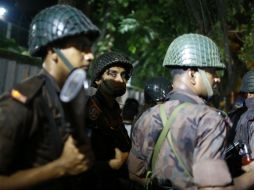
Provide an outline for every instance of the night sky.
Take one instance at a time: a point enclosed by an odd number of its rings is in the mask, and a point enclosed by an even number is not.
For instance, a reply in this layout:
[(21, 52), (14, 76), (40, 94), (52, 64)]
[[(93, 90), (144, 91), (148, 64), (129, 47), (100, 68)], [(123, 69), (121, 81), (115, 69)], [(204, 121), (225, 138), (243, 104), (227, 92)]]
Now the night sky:
[(39, 12), (40, 10), (44, 8), (52, 5), (57, 3), (57, 0), (0, 0), (0, 5), (3, 6), (8, 9), (8, 14), (7, 12), (6, 20), (13, 23), (18, 25), (22, 25), (23, 27), (27, 27), (31, 21), (31, 20), (35, 14)]

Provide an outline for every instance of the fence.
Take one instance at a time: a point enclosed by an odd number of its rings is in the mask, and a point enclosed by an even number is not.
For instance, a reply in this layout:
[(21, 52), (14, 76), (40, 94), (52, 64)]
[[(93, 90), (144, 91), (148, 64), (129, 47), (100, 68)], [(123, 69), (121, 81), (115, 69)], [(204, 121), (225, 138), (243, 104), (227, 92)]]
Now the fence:
[(28, 29), (20, 27), (21, 26), (16, 25), (6, 21), (0, 19), (0, 34), (4, 37), (15, 40), (17, 44), (21, 45), (23, 47), (27, 47), (28, 35)]
[(40, 60), (36, 59), (30, 57), (17, 54), (10, 52), (0, 51), (0, 93), (2, 93), (10, 89), (18, 82), (28, 77), (33, 75), (38, 72), (41, 68), (41, 64)]

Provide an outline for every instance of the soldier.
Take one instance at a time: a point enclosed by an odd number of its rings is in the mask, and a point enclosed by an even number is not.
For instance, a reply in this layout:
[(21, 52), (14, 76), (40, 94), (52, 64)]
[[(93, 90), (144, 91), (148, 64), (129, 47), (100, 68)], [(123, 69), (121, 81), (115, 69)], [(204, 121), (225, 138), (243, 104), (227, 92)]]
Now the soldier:
[(164, 102), (166, 99), (167, 94), (169, 93), (172, 88), (170, 85), (170, 81), (167, 79), (163, 77), (153, 77), (146, 82), (144, 90), (144, 104), (145, 102), (144, 108), (142, 112), (143, 112), (147, 109), (157, 104)]
[(115, 98), (122, 96), (126, 91), (126, 83), (131, 75), (133, 67), (129, 60), (121, 54), (116, 52), (108, 52), (97, 58), (93, 64), (92, 75), (92, 82), (91, 86), (97, 88), (96, 94), (92, 96), (88, 102), (87, 123), (88, 127), (91, 131), (91, 138), (92, 146), (95, 156), (96, 161), (93, 170), (95, 177), (91, 177), (91, 181), (94, 190), (101, 189), (108, 189), (115, 190), (124, 189), (120, 181), (127, 181), (127, 187), (128, 185), (128, 171), (126, 166), (126, 162), (131, 144), (130, 140), (122, 120), (120, 107)]
[[(217, 47), (213, 41), (207, 37), (199, 34), (184, 34), (175, 39), (170, 45), (164, 59), (163, 65), (172, 69), (171, 73), (173, 81), (173, 89), (169, 94), (168, 101), (160, 105), (155, 106), (144, 113), (134, 125), (132, 136), (132, 147), (128, 159), (128, 165), (131, 178), (132, 179), (146, 185), (146, 175), (150, 175), (147, 171), (151, 170), (152, 186), (161, 189), (177, 189), (190, 190), (199, 189), (205, 190), (212, 189), (248, 189), (253, 188), (253, 171), (233, 179), (230, 174), (226, 163), (223, 159), (225, 148), (225, 139), (228, 127), (231, 123), (220, 111), (206, 105), (206, 100), (210, 98), (213, 94), (213, 89), (218, 83), (221, 80), (215, 71), (225, 69), (225, 65), (220, 62), (219, 52)], [(249, 169), (254, 168), (249, 166)]]
[[(236, 134), (236, 129), (239, 121), (242, 115), (248, 108), (245, 101), (248, 96), (250, 99), (252, 92), (248, 90), (254, 89), (252, 86), (252, 81), (254, 81), (254, 71), (248, 71), (244, 76), (241, 85), (239, 93), (239, 98), (238, 96), (234, 103), (231, 110), (229, 111), (228, 115), (233, 124), (233, 126), (230, 131), (229, 133), (228, 140), (228, 144), (230, 144), (234, 143)], [(239, 137), (238, 140), (240, 140)], [(248, 102), (250, 101), (249, 99)]]
[(144, 92), (144, 105), (139, 113), (133, 122), (133, 125), (143, 113), (148, 109), (158, 104), (162, 103), (166, 101), (167, 94), (169, 93), (172, 88), (170, 85), (170, 81), (167, 79), (163, 77), (154, 77), (150, 79), (145, 83)]
[(254, 138), (253, 134), (254, 130), (254, 106), (253, 108), (254, 102), (254, 70), (249, 70), (244, 76), (241, 83), (240, 92), (245, 94), (244, 95), (245, 99), (245, 103), (247, 110), (239, 115), (239, 120), (234, 120), (233, 122), (235, 125), (235, 135), (234, 142), (241, 141), (247, 145), (250, 148), (252, 157), (254, 157)]
[(48, 190), (55, 189), (80, 189), (76, 175), (86, 171), (90, 168), (92, 163), (91, 150), (86, 145), (86, 152), (81, 151), (80, 147), (76, 143), (77, 139), (70, 133), (70, 129), (76, 130), (70, 121), (59, 98), (60, 91), (64, 84), (67, 77), (72, 70), (76, 68), (87, 68), (94, 57), (90, 48), (99, 34), (98, 28), (80, 11), (70, 6), (64, 5), (55, 5), (43, 10), (34, 17), (30, 26), (29, 35), (29, 50), (32, 55), (43, 58), (43, 63), (41, 72), (34, 76), (16, 85), (12, 90), (1, 97), (0, 104), (0, 190), (23, 189), (43, 189)]

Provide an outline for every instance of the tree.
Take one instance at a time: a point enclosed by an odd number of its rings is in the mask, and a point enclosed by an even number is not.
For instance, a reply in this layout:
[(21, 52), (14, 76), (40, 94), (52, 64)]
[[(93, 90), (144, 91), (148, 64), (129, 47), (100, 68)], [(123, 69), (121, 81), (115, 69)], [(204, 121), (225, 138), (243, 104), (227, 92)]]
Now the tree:
[[(63, 3), (75, 6), (83, 11), (98, 25), (101, 30), (101, 35), (95, 50), (96, 55), (112, 50), (122, 52), (131, 58), (135, 66), (135, 68), (132, 79), (132, 85), (143, 88), (146, 80), (151, 77), (160, 75), (168, 78), (169, 74), (162, 66), (163, 59), (169, 44), (175, 37), (184, 33), (199, 33), (204, 34), (212, 38), (219, 45), (222, 56), (222, 61), (228, 66), (224, 76), (222, 92), (223, 96), (228, 96), (232, 91), (236, 92), (239, 88), (239, 82), (244, 72), (254, 66), (253, 55), (254, 44), (253, 37), (254, 2), (246, 0), (217, 0), (213, 1), (203, 0), (181, 0), (177, 1), (173, 0), (92, 0), (85, 1), (79, 0), (58, 0), (58, 3)], [(236, 80), (231, 79), (236, 78)]]
[(67, 4), (72, 6), (77, 7), (78, 1), (79, 0), (58, 0), (58, 4)]
[[(210, 37), (219, 45), (222, 56), (222, 61), (228, 66), (224, 76), (223, 85), (221, 92), (223, 96), (228, 96), (231, 92), (239, 90), (239, 81), (247, 68), (252, 68), (254, 63), (252, 50), (254, 45), (252, 31), (254, 30), (253, 25), (248, 23), (253, 23), (253, 2), (245, 0), (220, 0), (212, 1), (202, 0), (198, 1), (194, 0), (182, 0), (178, 1), (170, 0), (111, 0), (106, 1), (100, 0), (89, 0), (90, 9), (95, 10), (92, 15), (100, 26), (102, 30), (102, 35), (97, 52), (101, 52), (111, 50), (116, 50), (124, 52), (132, 58), (136, 66), (132, 81), (134, 85), (143, 87), (145, 81), (150, 77), (157, 75), (163, 75), (168, 77), (168, 74), (162, 66), (163, 57), (169, 44), (175, 37), (184, 33), (199, 33), (204, 34)], [(231, 79), (236, 77), (236, 81)]]

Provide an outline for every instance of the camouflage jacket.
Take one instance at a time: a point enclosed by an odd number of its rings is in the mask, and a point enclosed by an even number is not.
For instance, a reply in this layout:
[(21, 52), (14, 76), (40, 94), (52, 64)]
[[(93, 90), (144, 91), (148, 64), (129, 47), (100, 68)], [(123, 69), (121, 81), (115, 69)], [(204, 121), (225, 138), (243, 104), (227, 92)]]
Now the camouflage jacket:
[(235, 131), (235, 136), (234, 141), (238, 141), (240, 140), (247, 144), (251, 150), (251, 154), (253, 158), (254, 156), (254, 98), (249, 98), (245, 100), (245, 102), (247, 107), (247, 111), (242, 114), (238, 122), (237, 120), (237, 125)]
[[(171, 126), (170, 131), (167, 135), (171, 135), (173, 144), (177, 154), (176, 156), (171, 146), (168, 142), (168, 137), (166, 138), (161, 147), (152, 177), (156, 179), (161, 187), (168, 188), (172, 185), (174, 189), (197, 189), (198, 187), (213, 186), (221, 186), (229, 184), (232, 180), (225, 161), (223, 159), (223, 154), (225, 150), (225, 139), (229, 124), (226, 119), (222, 116), (221, 112), (206, 105), (203, 99), (189, 92), (176, 90), (169, 93), (169, 100), (164, 103), (166, 114), (170, 115), (174, 108), (182, 102), (191, 102), (178, 112), (175, 121)], [(154, 146), (162, 129), (162, 120), (160, 116), (160, 105), (157, 105), (143, 113), (139, 119), (135, 124), (133, 128), (132, 141), (132, 147), (129, 155), (128, 162), (129, 172), (134, 175), (140, 178), (144, 178), (147, 170), (151, 167), (151, 162), (152, 154), (154, 150)], [(190, 174), (186, 176), (185, 169)]]

